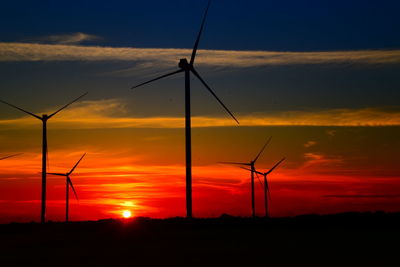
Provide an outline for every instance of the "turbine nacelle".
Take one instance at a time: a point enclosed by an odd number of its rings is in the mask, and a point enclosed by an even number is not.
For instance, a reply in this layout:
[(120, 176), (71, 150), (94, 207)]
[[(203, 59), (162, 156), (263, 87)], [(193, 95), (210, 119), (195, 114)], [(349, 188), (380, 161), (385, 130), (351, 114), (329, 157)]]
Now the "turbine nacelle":
[(180, 59), (179, 64), (178, 63), (179, 68), (186, 70), (190, 70), (192, 67), (189, 63), (186, 58), (182, 58), (184, 59)]

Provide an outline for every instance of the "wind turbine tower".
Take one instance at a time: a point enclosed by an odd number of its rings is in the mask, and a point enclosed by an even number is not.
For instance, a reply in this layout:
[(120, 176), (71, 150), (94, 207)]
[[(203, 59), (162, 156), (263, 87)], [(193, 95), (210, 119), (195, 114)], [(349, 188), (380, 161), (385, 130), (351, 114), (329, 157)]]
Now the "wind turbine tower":
[(183, 72), (185, 75), (185, 138), (186, 160), (186, 218), (192, 218), (192, 169), (191, 146), (191, 116), (190, 75), (191, 73), (200, 80), (200, 81), (236, 122), (239, 124), (238, 120), (235, 117), (232, 113), (217, 96), (210, 87), (203, 79), (199, 74), (194, 67), (195, 60), (198, 47), (208, 11), (210, 6), (211, 1), (209, 1), (205, 11), (198, 35), (193, 48), (189, 63), (186, 58), (180, 59), (179, 63), (178, 65), (179, 69), (175, 71), (158, 77), (134, 86), (130, 89), (133, 89), (139, 87), (157, 80), (170, 76)]
[(5, 101), (1, 100), (0, 101), (1, 102), (36, 118), (42, 121), (42, 180), (41, 203), (41, 223), (45, 223), (46, 207), (46, 178), (47, 148), (47, 121), (62, 110), (83, 97), (87, 94), (87, 92), (62, 107), (50, 115), (44, 114), (41, 116), (35, 114), (18, 107)]
[[(256, 174), (258, 174), (262, 175), (264, 179), (263, 180), (264, 197), (265, 209), (265, 217), (269, 218), (269, 210), (268, 199), (270, 199), (271, 198), (267, 176), (268, 175), (282, 162), (286, 159), (284, 158), (282, 158), (279, 162), (274, 165), (269, 171), (263, 173), (256, 170), (255, 171)], [(243, 168), (244, 169), (251, 171), (251, 169)]]
[(70, 221), (69, 220), (69, 187), (70, 185), (76, 198), (77, 200), (78, 198), (76, 191), (70, 178), (70, 176), (83, 158), (86, 154), (85, 152), (82, 156), (70, 171), (66, 173), (47, 173), (47, 174), (66, 177), (66, 222)]
[(228, 164), (241, 165), (250, 167), (251, 175), (251, 197), (252, 213), (252, 217), (254, 217), (256, 216), (255, 207), (255, 198), (254, 179), (254, 175), (256, 171), (255, 166), (255, 164), (258, 159), (270, 141), (272, 137), (270, 137), (264, 145), (261, 150), (255, 158), (255, 159), (249, 162), (250, 163), (228, 162), (221, 162), (219, 163)]

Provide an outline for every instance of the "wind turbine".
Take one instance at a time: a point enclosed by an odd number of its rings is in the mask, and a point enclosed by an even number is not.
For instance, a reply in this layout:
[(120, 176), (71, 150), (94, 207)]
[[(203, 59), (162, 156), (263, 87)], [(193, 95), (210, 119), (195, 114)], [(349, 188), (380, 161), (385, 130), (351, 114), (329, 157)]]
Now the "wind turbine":
[(248, 163), (228, 162), (221, 162), (219, 163), (227, 164), (242, 165), (246, 166), (250, 166), (251, 176), (251, 193), (252, 213), (252, 217), (254, 217), (256, 216), (255, 211), (255, 200), (254, 181), (254, 173), (256, 172), (255, 165), (256, 162), (270, 141), (272, 137), (269, 137), (269, 138), (262, 148), (261, 150), (255, 158), (255, 159), (251, 161)]
[[(256, 174), (259, 174), (263, 176), (264, 193), (265, 211), (265, 217), (269, 218), (268, 211), (268, 198), (270, 198), (270, 194), (268, 182), (267, 177), (267, 175), (271, 173), (279, 164), (285, 160), (285, 158), (282, 158), (279, 162), (274, 165), (269, 171), (263, 173), (256, 170), (255, 171)], [(251, 169), (243, 168), (249, 171), (251, 171)]]
[(43, 128), (42, 131), (42, 181), (41, 204), (41, 223), (45, 223), (46, 203), (46, 173), (47, 151), (47, 121), (62, 110), (78, 100), (87, 94), (87, 92), (65, 105), (50, 115), (44, 114), (40, 116), (25, 110), (7, 102), (0, 100), (3, 103), (21, 111), (38, 119), (42, 121)]
[(69, 218), (69, 187), (70, 185), (76, 198), (77, 200), (78, 198), (76, 191), (70, 178), (70, 176), (75, 169), (86, 154), (85, 152), (82, 156), (70, 171), (64, 174), (65, 173), (47, 173), (47, 174), (66, 177), (66, 222), (68, 222)]
[(210, 0), (207, 5), (203, 18), (199, 32), (192, 51), (190, 62), (185, 58), (181, 59), (180, 60), (178, 65), (179, 69), (175, 71), (158, 77), (134, 86), (130, 89), (133, 89), (139, 87), (157, 80), (183, 72), (184, 72), (185, 76), (185, 136), (186, 158), (186, 218), (192, 218), (192, 171), (191, 148), (191, 109), (190, 86), (190, 73), (197, 77), (200, 81), (222, 106), (239, 125), (238, 121), (232, 113), (222, 102), (194, 68), (194, 64), (197, 51), (200, 39), (204, 26), (207, 14), (210, 6), (211, 0)]
[(17, 153), (19, 154), (15, 154), (7, 156), (0, 158), (0, 160), (2, 160), (13, 157), (17, 156), (23, 153)]

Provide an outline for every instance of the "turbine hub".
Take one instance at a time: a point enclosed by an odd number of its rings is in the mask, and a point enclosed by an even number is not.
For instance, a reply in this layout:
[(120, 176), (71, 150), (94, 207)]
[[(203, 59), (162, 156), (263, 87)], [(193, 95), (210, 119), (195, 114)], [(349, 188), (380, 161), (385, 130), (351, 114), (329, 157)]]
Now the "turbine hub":
[(180, 59), (179, 65), (178, 63), (179, 68), (183, 69), (187, 70), (185, 69), (190, 69), (190, 65), (187, 60), (186, 58), (182, 58), (184, 59)]

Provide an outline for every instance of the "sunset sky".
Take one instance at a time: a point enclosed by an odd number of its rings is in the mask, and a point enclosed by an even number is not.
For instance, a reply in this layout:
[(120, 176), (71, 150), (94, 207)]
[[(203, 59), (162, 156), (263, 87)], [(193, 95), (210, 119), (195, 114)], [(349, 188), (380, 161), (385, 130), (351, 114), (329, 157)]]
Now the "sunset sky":
[[(273, 217), (313, 213), (323, 214), (350, 211), (400, 211), (400, 34), (399, 1), (314, 1), (214, 0), (210, 9), (196, 60), (197, 70), (240, 121), (239, 127), (197, 80), (192, 79), (193, 211), (195, 217), (219, 216), (224, 213), (242, 216), (251, 216), (250, 187), (250, 173), (237, 167), (217, 163), (223, 161), (251, 161), (269, 137), (273, 138), (255, 167), (265, 172), (285, 155), (286, 159), (269, 177), (271, 194), (270, 212)], [(83, 153), (88, 153), (71, 177), (80, 200), (70, 199), (70, 220), (83, 220), (121, 217), (124, 210), (130, 210), (134, 216), (164, 217), (185, 216), (184, 113), (184, 80), (181, 74), (132, 90), (131, 86), (176, 69), (180, 58), (189, 58), (207, 1), (203, 0), (145, 1), (4, 1), (0, 3), (0, 98), (37, 114), (51, 113), (85, 92), (89, 92), (87, 96), (50, 119), (48, 123), (49, 171), (65, 173), (70, 170)], [(0, 102), (0, 158), (17, 153), (23, 154), (0, 161), (0, 223), (39, 221), (41, 178), (41, 122)], [(47, 220), (64, 220), (65, 178), (48, 176)], [(262, 188), (256, 180), (257, 214), (264, 215)]]

